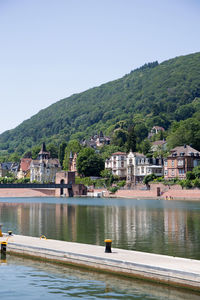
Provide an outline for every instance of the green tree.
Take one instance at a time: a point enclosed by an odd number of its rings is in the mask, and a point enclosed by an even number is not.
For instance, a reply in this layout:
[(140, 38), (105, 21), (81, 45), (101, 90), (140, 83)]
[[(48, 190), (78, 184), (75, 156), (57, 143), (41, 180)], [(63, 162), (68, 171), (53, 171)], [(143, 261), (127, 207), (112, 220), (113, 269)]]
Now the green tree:
[(127, 152), (131, 151), (134, 152), (136, 151), (136, 137), (134, 127), (133, 125), (132, 127), (130, 127), (128, 131), (127, 142)]
[(119, 147), (123, 147), (125, 144), (127, 140), (127, 131), (123, 129), (119, 129), (121, 128), (117, 129), (114, 132), (112, 140), (112, 144)]
[(35, 159), (38, 157), (38, 153), (40, 152), (41, 146), (37, 145), (35, 146), (31, 149), (32, 154), (32, 158)]
[(59, 147), (58, 153), (58, 157), (61, 165), (63, 168), (63, 164), (65, 153), (65, 148), (67, 147), (67, 143), (66, 142), (62, 142)]
[(100, 172), (104, 169), (104, 162), (101, 156), (100, 155), (95, 153), (94, 149), (90, 148), (83, 148), (79, 153), (77, 160), (77, 169), (79, 174), (86, 177), (91, 176), (100, 176)]
[(150, 181), (152, 181), (157, 178), (155, 174), (153, 173), (154, 174), (150, 174), (145, 176), (143, 181), (144, 183), (144, 184), (148, 185)]
[(141, 152), (146, 155), (146, 154), (150, 152), (151, 148), (151, 144), (149, 140), (148, 139), (144, 139), (146, 140), (142, 141), (138, 148), (140, 151)]
[(20, 157), (18, 153), (14, 153), (9, 156), (9, 161), (12, 162), (19, 162), (20, 161)]
[(58, 148), (55, 144), (51, 143), (46, 145), (48, 146), (46, 147), (48, 152), (50, 152), (50, 157), (53, 158), (58, 158)]
[(73, 155), (75, 153), (79, 153), (79, 152), (82, 148), (82, 147), (78, 141), (79, 140), (71, 140), (67, 145), (65, 148), (65, 153), (63, 162), (63, 166), (64, 170), (68, 170), (69, 168), (69, 161), (70, 153), (71, 151)]

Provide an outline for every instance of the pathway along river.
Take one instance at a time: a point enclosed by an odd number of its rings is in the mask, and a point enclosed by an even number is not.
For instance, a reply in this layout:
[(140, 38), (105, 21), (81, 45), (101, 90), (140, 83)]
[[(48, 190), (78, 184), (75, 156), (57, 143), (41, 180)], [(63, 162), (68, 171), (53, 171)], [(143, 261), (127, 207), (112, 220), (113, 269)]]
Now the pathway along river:
[[(104, 245), (104, 238), (111, 238), (113, 247), (196, 259), (200, 259), (200, 202), (151, 200), (76, 198), (69, 199), (45, 198), (9, 198), (0, 200), (0, 221), (3, 225), (3, 231), (11, 230), (16, 234), (28, 235), (38, 237), (42, 234), (49, 238), (84, 243)], [(7, 264), (1, 263), (0, 268), (0, 277), (4, 287), (0, 294), (8, 299), (13, 299), (13, 291), (15, 291), (15, 299), (25, 300), (34, 299), (58, 299), (65, 298), (80, 299), (98, 299), (103, 298), (120, 299), (124, 298), (129, 299), (187, 299), (191, 297), (186, 293), (184, 298), (181, 291), (172, 289), (155, 287), (146, 283), (133, 280), (127, 281), (110, 276), (94, 274), (66, 268), (57, 267), (46, 264), (37, 263), (12, 257), (7, 257)]]

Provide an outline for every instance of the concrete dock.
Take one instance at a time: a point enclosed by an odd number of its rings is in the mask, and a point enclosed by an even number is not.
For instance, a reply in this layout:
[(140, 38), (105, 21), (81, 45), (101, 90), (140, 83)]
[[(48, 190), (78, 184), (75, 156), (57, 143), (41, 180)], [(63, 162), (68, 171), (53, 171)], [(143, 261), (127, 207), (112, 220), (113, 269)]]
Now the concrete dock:
[(0, 238), (0, 242), (7, 241), (7, 253), (14, 254), (26, 257), (30, 257), (47, 261), (69, 265), (77, 266), (109, 273), (136, 278), (139, 278), (162, 283), (174, 286), (187, 288), (193, 290), (200, 291), (200, 261), (196, 260), (146, 253), (113, 248), (112, 249), (112, 253), (105, 253), (105, 247), (101, 246), (91, 245), (46, 239), (17, 235), (9, 236), (5, 234)]

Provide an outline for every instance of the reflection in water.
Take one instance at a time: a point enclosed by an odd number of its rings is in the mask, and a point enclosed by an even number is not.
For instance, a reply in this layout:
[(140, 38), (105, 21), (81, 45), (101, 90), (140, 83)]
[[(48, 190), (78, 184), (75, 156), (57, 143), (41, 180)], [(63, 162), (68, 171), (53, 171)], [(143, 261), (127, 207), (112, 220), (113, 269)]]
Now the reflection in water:
[(173, 202), (149, 200), (143, 201), (114, 201), (107, 200), (107, 205), (102, 204), (101, 199), (81, 205), (81, 201), (77, 202), (76, 200), (67, 203), (54, 201), (54, 203), (42, 202), (32, 202), (24, 203), (4, 202), (0, 203), (0, 223), (3, 223), (3, 231), (11, 230), (17, 234), (36, 236), (40, 236), (43, 234), (49, 238), (91, 244), (104, 245), (104, 238), (111, 238), (115, 247), (140, 251), (157, 253), (169, 255), (200, 259), (200, 203), (180, 202)]

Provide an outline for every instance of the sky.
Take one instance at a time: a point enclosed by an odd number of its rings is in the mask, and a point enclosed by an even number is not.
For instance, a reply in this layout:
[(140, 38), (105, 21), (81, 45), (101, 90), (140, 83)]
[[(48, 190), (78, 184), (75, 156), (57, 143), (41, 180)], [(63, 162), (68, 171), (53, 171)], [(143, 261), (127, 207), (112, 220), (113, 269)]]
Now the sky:
[(41, 110), (58, 101), (71, 95), (119, 78), (146, 63), (158, 60), (159, 63), (168, 59), (200, 51), (200, 0), (194, 0), (49, 0), (0, 0), (0, 133), (15, 127)]

